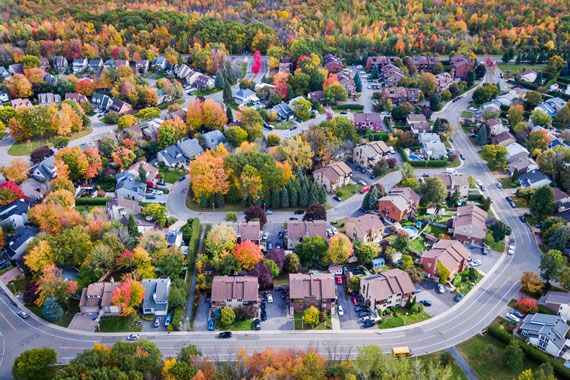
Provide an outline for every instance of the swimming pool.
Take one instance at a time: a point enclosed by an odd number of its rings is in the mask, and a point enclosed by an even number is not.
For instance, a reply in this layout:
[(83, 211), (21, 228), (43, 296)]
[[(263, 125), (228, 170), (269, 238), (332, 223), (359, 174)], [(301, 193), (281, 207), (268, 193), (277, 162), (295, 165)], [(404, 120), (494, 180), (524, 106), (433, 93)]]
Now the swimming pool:
[(416, 237), (419, 233), (418, 229), (412, 226), (407, 226), (403, 227), (403, 229), (411, 238)]
[(414, 161), (418, 161), (422, 159), (414, 154), (411, 154), (408, 156), (409, 160)]

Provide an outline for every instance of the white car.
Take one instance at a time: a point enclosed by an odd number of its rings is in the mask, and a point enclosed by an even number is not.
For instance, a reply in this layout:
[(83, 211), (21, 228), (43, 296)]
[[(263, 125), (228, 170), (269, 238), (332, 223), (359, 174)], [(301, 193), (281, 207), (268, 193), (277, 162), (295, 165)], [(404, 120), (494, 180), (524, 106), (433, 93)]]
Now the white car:
[(338, 305), (338, 314), (339, 316), (343, 316), (344, 315), (344, 311), (342, 305)]
[(331, 228), (329, 228), (325, 231), (327, 232), (327, 236), (331, 237), (333, 234), (333, 232)]
[(470, 266), (472, 267), (476, 267), (481, 265), (481, 261), (479, 260), (471, 260), (470, 262)]
[(331, 227), (332, 233), (334, 235), (338, 234), (338, 232), (337, 228), (333, 227)]
[(264, 232), (262, 236), (262, 240), (267, 240), (269, 236), (269, 233), (268, 232)]
[(157, 195), (162, 195), (165, 193), (162, 190), (154, 189), (150, 191), (152, 192), (150, 193)]
[(437, 289), (438, 293), (442, 294), (445, 293), (445, 288), (442, 284), (438, 284)]
[(273, 301), (273, 297), (272, 294), (268, 294), (267, 297), (267, 302), (269, 303), (273, 303), (274, 299)]
[(481, 187), (483, 186), (483, 184), (481, 180), (477, 179), (475, 181), (478, 186)]
[(507, 319), (513, 322), (518, 323), (520, 322), (520, 318), (511, 313), (508, 313), (506, 316)]
[(508, 253), (510, 255), (514, 255), (515, 251), (515, 247), (513, 246), (509, 246)]

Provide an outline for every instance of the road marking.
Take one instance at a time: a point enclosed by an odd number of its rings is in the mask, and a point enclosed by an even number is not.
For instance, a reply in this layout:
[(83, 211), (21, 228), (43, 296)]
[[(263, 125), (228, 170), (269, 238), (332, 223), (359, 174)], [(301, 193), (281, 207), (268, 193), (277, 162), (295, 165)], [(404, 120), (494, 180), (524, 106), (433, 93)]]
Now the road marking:
[(0, 313), (0, 317), (1, 315), (2, 317), (11, 327), (14, 331), (18, 331), (17, 330), (15, 327), (8, 319), (3, 313)]

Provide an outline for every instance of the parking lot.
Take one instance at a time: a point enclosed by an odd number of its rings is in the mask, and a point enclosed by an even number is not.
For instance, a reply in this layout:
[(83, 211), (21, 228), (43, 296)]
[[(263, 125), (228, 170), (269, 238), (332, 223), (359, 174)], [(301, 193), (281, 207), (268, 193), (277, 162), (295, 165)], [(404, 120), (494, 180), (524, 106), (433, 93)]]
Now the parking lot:
[(346, 290), (343, 285), (337, 285), (337, 299), (338, 305), (342, 305), (344, 312), (344, 316), (338, 316), (340, 323), (342, 329), (357, 329), (361, 328), (358, 316), (354, 310), (354, 306)]
[[(263, 240), (263, 244), (265, 247), (267, 243), (271, 242), (272, 246), (280, 245), (283, 249), (283, 240), (278, 237), (279, 231), (285, 231), (285, 227), (283, 223), (266, 223), (263, 228), (263, 232), (268, 234), (267, 240)], [(301, 216), (300, 220), (302, 218), (302, 214)]]
[(432, 280), (425, 280), (417, 284), (417, 289), (422, 289), (416, 296), (417, 301), (425, 300), (430, 301), (432, 305), (424, 308), (425, 311), (432, 316), (438, 315), (446, 311), (457, 303), (453, 300), (455, 293), (450, 291), (446, 286), (445, 293), (441, 294), (437, 292), (437, 287), (438, 283)]
[(274, 290), (269, 292), (262, 292), (265, 294), (271, 294), (273, 297), (273, 303), (265, 302), (266, 306), (267, 320), (261, 322), (261, 326), (262, 330), (293, 330), (293, 318), (288, 316), (286, 297), (283, 299), (281, 291)]

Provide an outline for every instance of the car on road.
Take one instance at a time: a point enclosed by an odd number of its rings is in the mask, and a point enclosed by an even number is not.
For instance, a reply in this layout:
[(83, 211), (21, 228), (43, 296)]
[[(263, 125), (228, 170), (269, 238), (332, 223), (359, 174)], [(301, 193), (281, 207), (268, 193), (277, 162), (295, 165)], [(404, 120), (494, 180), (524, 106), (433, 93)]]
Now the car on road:
[(481, 261), (477, 259), (472, 259), (469, 263), (471, 267), (476, 267), (481, 265)]
[(140, 336), (139, 334), (132, 334), (128, 335), (126, 339), (129, 341), (134, 341), (139, 340)]
[(526, 223), (526, 219), (524, 215), (520, 215), (519, 218), (522, 223)]
[(267, 294), (267, 302), (269, 303), (273, 303), (274, 301), (272, 294)]
[(228, 339), (232, 337), (232, 332), (228, 331), (226, 331), (218, 333), (216, 337), (219, 339)]
[(214, 331), (215, 327), (215, 320), (212, 318), (211, 317), (208, 321), (208, 331)]
[(370, 186), (364, 186), (360, 189), (360, 193), (363, 194), (367, 193), (370, 189)]
[(294, 125), (290, 127), (289, 130), (292, 131), (298, 128), (296, 127), (298, 126)]
[(509, 246), (508, 250), (508, 254), (510, 255), (514, 255), (515, 253), (515, 246)]
[(298, 220), (298, 218), (292, 217), (291, 217), (288, 219), (294, 221)]
[(437, 289), (438, 293), (442, 294), (445, 293), (445, 289), (443, 285), (442, 284), (438, 284)]
[(515, 315), (511, 314), (513, 313), (508, 313), (505, 318), (513, 322), (518, 323), (520, 322), (520, 318)]
[(27, 319), (29, 318), (29, 314), (27, 312), (23, 311), (20, 311), (16, 314), (19, 316), (23, 319)]
[(341, 115), (345, 115), (348, 113), (345, 111), (341, 111), (340, 113)]
[(373, 320), (369, 319), (370, 320), (365, 320), (363, 323), (363, 327), (366, 328), (367, 328), (371, 327), (375, 325), (375, 322)]
[(160, 325), (160, 318), (156, 317), (158, 318), (155, 318), (153, 325), (154, 328), (158, 328)]
[(460, 153), (460, 156), (461, 160), (465, 160), (465, 158), (463, 154), (464, 153)]
[(367, 184), (364, 180), (360, 179), (361, 180), (357, 180), (357, 183), (363, 186), (366, 186)]
[(421, 300), (418, 302), (424, 306), (429, 307), (432, 305), (431, 301), (427, 300)]
[(294, 214), (298, 215), (302, 215), (306, 212), (303, 210), (298, 209), (300, 210), (296, 210), (295, 209)]
[(338, 305), (338, 314), (339, 316), (343, 316), (344, 314), (344, 310), (342, 305)]
[(257, 331), (261, 330), (261, 321), (258, 319), (254, 319), (253, 322), (253, 329)]
[(338, 202), (340, 202), (343, 200), (339, 197), (341, 196), (336, 195), (332, 197), (334, 198), (333, 199)]
[(455, 295), (454, 300), (455, 302), (459, 302), (464, 298), (464, 294), (460, 293), (459, 293)]
[(273, 214), (272, 210), (266, 210), (266, 215), (272, 215)]
[(338, 276), (335, 276), (336, 283), (339, 285), (342, 285), (343, 282), (342, 277), (341, 275), (336, 275)]
[(155, 194), (150, 193), (152, 194), (146, 194), (145, 197), (147, 199), (156, 199), (157, 197), (157, 195)]
[(168, 314), (166, 317), (164, 324), (165, 327), (167, 327), (171, 324), (172, 320), (172, 314)]
[(496, 182), (496, 186), (497, 188), (502, 189), (503, 186), (502, 185), (500, 182)]
[(182, 176), (181, 175), (178, 179), (178, 182), (180, 182), (186, 179), (186, 175)]

